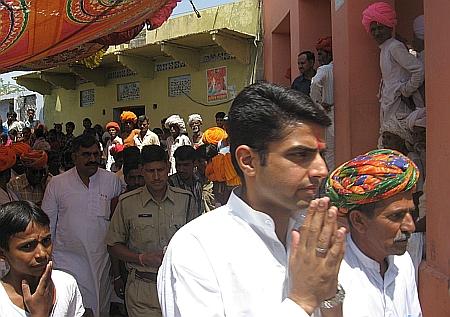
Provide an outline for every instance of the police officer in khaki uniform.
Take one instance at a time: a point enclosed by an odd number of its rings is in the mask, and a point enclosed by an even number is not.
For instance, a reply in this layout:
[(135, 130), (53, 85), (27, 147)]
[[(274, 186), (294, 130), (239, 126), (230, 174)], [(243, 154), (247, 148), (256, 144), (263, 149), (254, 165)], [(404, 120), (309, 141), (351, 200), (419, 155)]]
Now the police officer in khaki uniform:
[(106, 239), (110, 254), (125, 262), (129, 272), (125, 292), (125, 298), (129, 317), (144, 317), (162, 316), (158, 300), (156, 283), (158, 269), (161, 263), (164, 251), (171, 238), (180, 227), (197, 215), (197, 208), (194, 198), (190, 192), (182, 189), (169, 186), (168, 181), (169, 164), (167, 153), (159, 145), (149, 145), (143, 147), (141, 155), (142, 161), (142, 172), (145, 182), (145, 186), (121, 195), (113, 216)]

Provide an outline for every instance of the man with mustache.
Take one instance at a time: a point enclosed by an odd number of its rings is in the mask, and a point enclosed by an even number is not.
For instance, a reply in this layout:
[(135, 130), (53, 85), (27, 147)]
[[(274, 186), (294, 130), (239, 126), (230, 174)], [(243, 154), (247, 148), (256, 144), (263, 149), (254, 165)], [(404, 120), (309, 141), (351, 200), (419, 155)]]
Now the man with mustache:
[(415, 279), (414, 267), (410, 256), (406, 251), (408, 240), (415, 228), (414, 221), (411, 214), (414, 210), (413, 195), (419, 175), (419, 171), (412, 161), (397, 151), (382, 149), (361, 155), (345, 163), (331, 173), (326, 182), (326, 193), (342, 215), (348, 222), (350, 233), (347, 237), (346, 249), (339, 273), (339, 281), (347, 293), (343, 306), (343, 314), (347, 317), (377, 317), (381, 316), (402, 317), (407, 316), (422, 317)]
[(42, 208), (50, 218), (50, 225), (53, 244), (53, 259), (55, 268), (63, 270), (73, 275), (77, 281), (81, 292), (85, 308), (90, 309), (95, 317), (109, 316), (110, 299), (111, 291), (110, 262), (106, 246), (104, 242), (110, 220), (110, 207), (111, 199), (120, 195), (123, 190), (121, 180), (114, 174), (98, 167), (101, 155), (99, 143), (94, 136), (84, 134), (75, 138), (72, 143), (72, 155), (75, 167), (63, 173), (52, 178), (46, 189), (42, 204)]
[(418, 89), (421, 87), (424, 81), (424, 68), (422, 62), (414, 56), (410, 54), (406, 45), (395, 38), (395, 28), (397, 24), (397, 15), (395, 9), (389, 4), (385, 2), (375, 2), (368, 6), (362, 13), (362, 23), (367, 33), (371, 35), (380, 48), (380, 61), (381, 79), (379, 91), (380, 111), (380, 134), (386, 131), (399, 136), (404, 140), (411, 142), (412, 137), (407, 127), (406, 118), (415, 108), (424, 107), (424, 101)]
[[(106, 238), (106, 244), (111, 255), (125, 262), (128, 272), (128, 276), (124, 294), (129, 317), (161, 317), (161, 309), (158, 301), (156, 285), (157, 272), (162, 260), (163, 253), (174, 233), (197, 214), (195, 202), (191, 192), (180, 188), (169, 186), (168, 179), (170, 164), (168, 160), (168, 154), (160, 145), (146, 145), (142, 148), (141, 157), (142, 166), (141, 173), (144, 178), (145, 186), (130, 191), (120, 196), (112, 218)], [(116, 275), (113, 280), (120, 279)]]

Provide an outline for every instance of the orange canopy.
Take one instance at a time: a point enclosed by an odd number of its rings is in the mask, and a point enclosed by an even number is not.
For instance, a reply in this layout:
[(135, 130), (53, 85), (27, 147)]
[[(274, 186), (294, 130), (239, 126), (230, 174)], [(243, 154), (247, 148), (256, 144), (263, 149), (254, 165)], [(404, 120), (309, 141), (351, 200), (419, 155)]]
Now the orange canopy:
[(128, 41), (138, 34), (143, 27), (145, 22), (152, 28), (159, 27), (170, 15), (173, 9), (180, 0), (125, 0), (121, 1), (105, 0), (7, 0), (0, 3), (0, 72), (20, 69), (25, 70), (42, 69), (72, 62), (90, 56), (106, 46)]

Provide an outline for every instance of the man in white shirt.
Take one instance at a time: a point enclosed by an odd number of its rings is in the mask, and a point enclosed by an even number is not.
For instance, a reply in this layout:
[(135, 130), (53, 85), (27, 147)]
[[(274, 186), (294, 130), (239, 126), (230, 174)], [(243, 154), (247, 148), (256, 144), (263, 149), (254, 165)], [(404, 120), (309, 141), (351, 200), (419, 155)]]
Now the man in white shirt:
[(99, 168), (100, 150), (98, 142), (93, 135), (80, 135), (73, 140), (73, 158), (75, 167), (62, 174), (53, 177), (46, 189), (41, 207), (49, 215), (53, 244), (53, 257), (55, 268), (63, 270), (73, 275), (78, 283), (86, 309), (91, 309), (95, 317), (104, 316), (109, 316), (109, 312), (111, 289), (110, 262), (105, 242), (105, 238), (108, 228), (111, 214), (110, 205), (111, 199), (120, 195), (122, 191), (120, 179), (114, 174), (103, 169)]
[(418, 89), (423, 83), (424, 79), (424, 69), (421, 61), (411, 54), (409, 52), (405, 44), (399, 41), (394, 38), (393, 29), (397, 23), (396, 12), (388, 3), (382, 2), (376, 2), (367, 7), (363, 12), (363, 18), (362, 22), (367, 32), (371, 34), (379, 46), (380, 50), (380, 67), (382, 75), (379, 94), (380, 102), (380, 135), (386, 131), (400, 136), (403, 140), (411, 142), (411, 135), (408, 130), (406, 124), (406, 118), (415, 108), (424, 106), (423, 99)]
[[(327, 175), (327, 169), (321, 155), (324, 148), (325, 127), (331, 123), (324, 111), (302, 93), (267, 83), (259, 83), (247, 87), (234, 100), (229, 113), (229, 131), (233, 164), (242, 180), (243, 186), (233, 191), (227, 204), (201, 216), (182, 227), (174, 236), (168, 247), (158, 274), (158, 295), (164, 317), (231, 316), (259, 317), (263, 316), (306, 317), (320, 308), (325, 316), (341, 316), (341, 305), (344, 293), (337, 283), (338, 266), (343, 255), (345, 228), (337, 229), (336, 219), (337, 211), (334, 207), (328, 209), (328, 198), (313, 200), (321, 179)], [(308, 213), (300, 234), (292, 230), (290, 250), (286, 244), (289, 217), (309, 205)]]
[(160, 145), (159, 137), (153, 132), (149, 129), (149, 119), (144, 115), (142, 115), (138, 117), (138, 126), (140, 130), (139, 133), (134, 136), (134, 142), (137, 147), (141, 150), (142, 150), (143, 146), (148, 145)]
[(407, 249), (408, 240), (415, 229), (412, 213), (415, 209), (412, 196), (419, 176), (419, 171), (412, 161), (398, 151), (382, 149), (361, 155), (345, 163), (331, 173), (327, 180), (326, 191), (333, 205), (339, 208), (339, 212), (348, 221), (350, 233), (347, 238), (347, 246), (339, 273), (339, 281), (347, 292), (343, 307), (344, 317), (377, 317), (381, 316), (400, 317), (422, 317), (415, 279), (414, 267)]
[(332, 43), (332, 37), (330, 36), (318, 40), (316, 47), (318, 59), (320, 65), (317, 70), (316, 74), (312, 79), (310, 96), (315, 103), (322, 106), (331, 120), (331, 124), (326, 131), (326, 140), (327, 150), (324, 156), (327, 166), (331, 170), (335, 167), (334, 158), (334, 101), (333, 86), (334, 88)]

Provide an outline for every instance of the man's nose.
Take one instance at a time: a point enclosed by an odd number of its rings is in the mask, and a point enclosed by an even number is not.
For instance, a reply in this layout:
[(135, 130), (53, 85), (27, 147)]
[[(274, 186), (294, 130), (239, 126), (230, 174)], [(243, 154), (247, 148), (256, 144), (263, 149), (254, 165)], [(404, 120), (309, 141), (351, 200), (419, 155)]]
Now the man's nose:
[(413, 233), (415, 230), (415, 226), (413, 218), (411, 214), (409, 213), (407, 213), (403, 219), (401, 227), (401, 230), (405, 232)]
[(322, 178), (326, 177), (328, 173), (328, 169), (326, 165), (325, 161), (320, 153), (318, 152), (312, 163), (309, 171), (311, 177), (315, 177)]

